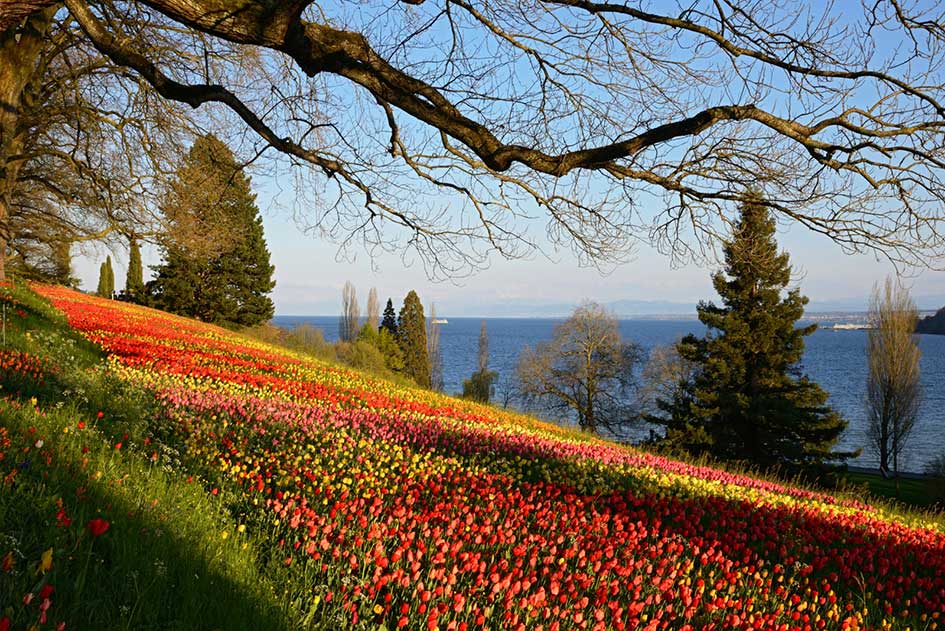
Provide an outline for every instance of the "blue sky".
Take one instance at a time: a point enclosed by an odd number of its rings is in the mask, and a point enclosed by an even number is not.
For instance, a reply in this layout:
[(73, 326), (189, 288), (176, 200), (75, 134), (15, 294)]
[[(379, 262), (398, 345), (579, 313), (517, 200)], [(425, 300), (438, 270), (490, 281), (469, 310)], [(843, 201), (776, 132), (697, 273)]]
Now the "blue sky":
[[(421, 264), (405, 265), (400, 256), (389, 253), (372, 261), (365, 251), (352, 250), (350, 259), (338, 260), (338, 245), (320, 237), (303, 233), (288, 210), (296, 206), (294, 186), (288, 181), (292, 176), (279, 168), (280, 174), (254, 173), (254, 189), (258, 192), (277, 283), (273, 296), (278, 315), (325, 315), (338, 313), (342, 286), (348, 279), (355, 284), (363, 304), (370, 287), (376, 287), (383, 301), (390, 295), (398, 305), (409, 289), (417, 290), (426, 306), (434, 302), (444, 316), (531, 315), (559, 311), (588, 298), (606, 303), (624, 300), (663, 301), (688, 305), (715, 297), (710, 280), (711, 268), (692, 265), (673, 267), (669, 258), (641, 245), (628, 262), (603, 275), (594, 268), (581, 268), (568, 251), (535, 254), (526, 259), (509, 261), (494, 257), (487, 270), (450, 282), (430, 282)], [(782, 226), (778, 242), (790, 253), (802, 292), (811, 299), (810, 310), (864, 310), (873, 284), (894, 271), (891, 265), (870, 255), (849, 256), (828, 239), (798, 226)], [(905, 280), (922, 309), (933, 309), (945, 305), (945, 272), (905, 271), (910, 274)], [(99, 265), (106, 253), (101, 247), (77, 258), (74, 270), (86, 289), (95, 289)], [(638, 199), (643, 216), (656, 216), (661, 199), (658, 195)], [(114, 252), (117, 287), (123, 286), (127, 252)], [(366, 5), (356, 4), (350, 19), (365, 21), (373, 19)], [(341, 86), (339, 99), (357, 102), (349, 87)], [(145, 265), (157, 263), (157, 252), (145, 249)], [(876, 37), (892, 51), (895, 40), (879, 32)], [(544, 224), (537, 224), (531, 234), (542, 234)], [(358, 111), (353, 129), (366, 113)], [(835, 8), (842, 22), (843, 4)]]
[[(711, 268), (692, 265), (674, 268), (668, 258), (648, 248), (639, 248), (631, 260), (604, 275), (592, 268), (581, 268), (566, 251), (550, 258), (538, 254), (523, 260), (505, 261), (495, 257), (488, 268), (469, 277), (447, 282), (430, 282), (420, 264), (406, 266), (396, 255), (385, 255), (373, 261), (378, 270), (373, 270), (370, 257), (364, 251), (355, 251), (353, 260), (337, 260), (338, 245), (304, 233), (285, 209), (291, 205), (291, 188), (274, 194), (262, 193), (258, 201), (263, 213), (266, 236), (276, 270), (277, 285), (272, 295), (278, 315), (326, 315), (338, 313), (342, 286), (348, 279), (355, 284), (363, 305), (369, 288), (376, 287), (383, 301), (392, 296), (397, 305), (411, 288), (417, 290), (426, 306), (435, 302), (439, 313), (448, 316), (531, 315), (548, 314), (548, 305), (572, 305), (586, 298), (606, 303), (622, 300), (661, 301), (689, 304), (715, 297), (709, 277)], [(801, 289), (812, 300), (811, 310), (851, 309), (862, 303), (863, 310), (874, 282), (893, 272), (893, 267), (868, 255), (848, 256), (826, 238), (810, 233), (800, 226), (782, 227), (778, 241), (791, 255)], [(925, 271), (906, 279), (922, 309), (933, 309), (945, 305), (945, 272)], [(75, 271), (85, 289), (95, 290), (99, 265), (107, 252), (101, 247), (75, 259)], [(111, 252), (115, 264), (116, 286), (123, 287), (128, 252)], [(157, 263), (158, 252), (145, 249), (145, 266)]]

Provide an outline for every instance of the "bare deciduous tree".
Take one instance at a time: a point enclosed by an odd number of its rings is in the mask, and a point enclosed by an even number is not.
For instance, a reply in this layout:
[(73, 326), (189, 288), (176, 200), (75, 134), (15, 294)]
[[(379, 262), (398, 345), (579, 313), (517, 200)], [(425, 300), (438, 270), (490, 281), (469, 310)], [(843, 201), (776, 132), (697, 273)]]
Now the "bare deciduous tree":
[(479, 373), (484, 373), (488, 372), (489, 354), (489, 347), (488, 336), (486, 330), (486, 324), (485, 320), (481, 320), (480, 334), (478, 340), (477, 365)]
[(430, 316), (427, 325), (427, 349), (430, 371), (430, 386), (433, 390), (442, 391), (444, 387), (444, 380), (442, 356), (440, 346), (440, 322), (438, 321), (435, 303), (431, 307)]
[(919, 312), (907, 289), (891, 278), (887, 278), (883, 286), (874, 288), (870, 303), (868, 318), (869, 325), (867, 350), (869, 370), (867, 380), (866, 408), (869, 421), (868, 436), (883, 473), (888, 472), (891, 459), (893, 474), (898, 475), (901, 455), (918, 418), (921, 403), (920, 352), (914, 334)]
[[(24, 268), (42, 266), (45, 258), (76, 243), (122, 240), (122, 234), (143, 235), (161, 231), (155, 208), (161, 177), (170, 172), (181, 154), (180, 144), (193, 127), (179, 105), (159, 97), (146, 81), (109, 61), (85, 38), (68, 12), (52, 9), (32, 15), (15, 30), (0, 33), (0, 215), (0, 267), (0, 279), (5, 275), (5, 258)], [(156, 57), (161, 60), (169, 31), (154, 28), (148, 38)]]
[(375, 330), (378, 329), (380, 322), (380, 315), (381, 309), (376, 288), (372, 287), (369, 291), (366, 308), (366, 322), (369, 327)]
[(601, 305), (590, 302), (578, 307), (567, 320), (556, 326), (551, 341), (538, 344), (535, 349), (525, 346), (518, 361), (517, 376), (520, 392), (528, 407), (543, 409), (561, 418), (576, 420), (581, 428), (594, 433), (604, 433), (619, 438), (624, 437), (629, 426), (640, 417), (634, 401), (637, 383), (633, 370), (641, 359), (641, 351), (637, 345), (623, 341), (618, 329), (618, 320)]
[(677, 402), (685, 399), (698, 369), (698, 364), (681, 356), (678, 351), (678, 343), (665, 346), (658, 346), (652, 349), (641, 376), (641, 393), (640, 400), (643, 413), (648, 415), (658, 413), (658, 401)]
[[(398, 3), (249, 0), (149, 0), (143, 4), (67, 0), (7, 0), (0, 11), (0, 33), (14, 50), (0, 58), (0, 101), (18, 104), (25, 74), (13, 72), (31, 52), (30, 21), (66, 6), (87, 40), (115, 65), (130, 70), (165, 98), (241, 122), (257, 139), (260, 153), (272, 147), (294, 164), (307, 164), (315, 213), (308, 222), (347, 245), (410, 248), (434, 272), (457, 273), (496, 251), (514, 257), (540, 241), (532, 217), (544, 216), (552, 245), (567, 245), (586, 261), (605, 263), (623, 258), (634, 239), (646, 240), (679, 257), (712, 256), (717, 236), (727, 234), (737, 204), (750, 188), (764, 192), (765, 204), (780, 217), (827, 235), (848, 251), (878, 250), (895, 261), (933, 265), (945, 251), (945, 104), (942, 100), (945, 32), (940, 8), (895, 2), (781, 5), (757, 0), (640, 5), (583, 0), (407, 1)], [(206, 72), (207, 50), (238, 50), (243, 60), (257, 58), (264, 77)], [(181, 31), (179, 47), (167, 51), (155, 46), (150, 36), (165, 23)]]
[(350, 281), (347, 280), (342, 290), (342, 311), (339, 320), (339, 337), (342, 342), (352, 342), (356, 340), (360, 326), (360, 311), (355, 288)]

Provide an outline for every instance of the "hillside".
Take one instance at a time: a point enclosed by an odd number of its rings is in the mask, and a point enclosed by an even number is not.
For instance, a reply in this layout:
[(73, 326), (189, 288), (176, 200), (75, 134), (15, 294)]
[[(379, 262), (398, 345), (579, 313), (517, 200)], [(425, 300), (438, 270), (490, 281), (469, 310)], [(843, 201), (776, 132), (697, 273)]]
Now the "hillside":
[(934, 314), (920, 319), (916, 328), (916, 333), (927, 334), (934, 334), (945, 335), (945, 306)]
[(501, 629), (936, 629), (945, 608), (945, 535), (940, 522), (822, 493), (657, 457), (505, 411), (395, 385), (256, 342), (205, 324), (56, 287), (35, 286), (51, 306), (25, 288), (0, 287), (10, 318), (0, 372), (0, 631), (30, 627), (79, 629), (122, 628)]

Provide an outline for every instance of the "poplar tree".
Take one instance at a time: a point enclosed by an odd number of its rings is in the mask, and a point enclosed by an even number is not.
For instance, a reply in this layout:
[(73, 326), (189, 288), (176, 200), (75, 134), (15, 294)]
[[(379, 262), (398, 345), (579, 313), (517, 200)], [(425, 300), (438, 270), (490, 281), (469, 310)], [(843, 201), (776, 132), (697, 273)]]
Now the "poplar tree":
[(463, 397), (485, 403), (489, 403), (492, 395), (493, 385), (498, 377), (497, 373), (489, 370), (488, 365), (489, 358), (488, 347), (488, 339), (485, 320), (482, 320), (478, 344), (478, 367), (471, 377), (463, 382)]
[(427, 347), (428, 361), (430, 372), (430, 386), (433, 390), (442, 391), (444, 387), (444, 382), (442, 356), (440, 348), (440, 325), (437, 320), (436, 307), (434, 303), (431, 307), (431, 313), (428, 324), (427, 331)]
[(423, 307), (418, 296), (415, 291), (411, 290), (404, 299), (397, 326), (399, 344), (404, 356), (404, 372), (408, 375), (419, 385), (426, 388), (431, 387), (431, 375), (427, 343), (426, 324)]
[(660, 403), (665, 415), (649, 418), (667, 426), (667, 440), (683, 445), (690, 451), (706, 451), (721, 459), (747, 462), (764, 467), (809, 468), (856, 455), (832, 451), (847, 422), (827, 404), (828, 394), (801, 372), (799, 364), (804, 352), (804, 338), (816, 331), (816, 324), (797, 327), (808, 299), (796, 288), (784, 293), (792, 277), (788, 254), (778, 250), (775, 238), (775, 222), (758, 198), (741, 204), (739, 221), (730, 240), (724, 245), (725, 269), (712, 276), (715, 289), (721, 298), (720, 306), (707, 301), (698, 305), (698, 317), (709, 329), (705, 337), (686, 336), (678, 345), (679, 355), (696, 366), (696, 374), (685, 396)]
[(377, 292), (376, 288), (372, 287), (369, 292), (367, 301), (365, 317), (367, 325), (376, 330), (378, 329), (380, 322), (380, 306), (378, 300)]

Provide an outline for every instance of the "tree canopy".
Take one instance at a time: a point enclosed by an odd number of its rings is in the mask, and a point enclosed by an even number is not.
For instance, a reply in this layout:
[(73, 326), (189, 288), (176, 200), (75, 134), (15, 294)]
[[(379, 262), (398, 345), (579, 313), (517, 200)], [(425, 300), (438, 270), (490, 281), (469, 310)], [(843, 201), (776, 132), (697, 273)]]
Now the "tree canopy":
[(411, 290), (406, 296), (399, 314), (397, 328), (398, 342), (403, 354), (404, 372), (409, 376), (419, 385), (425, 388), (431, 387), (431, 371), (428, 350), (426, 323), (423, 306), (416, 292)]
[(690, 365), (691, 384), (681, 389), (676, 382), (669, 388), (670, 398), (658, 401), (660, 412), (647, 419), (667, 426), (666, 441), (692, 452), (707, 452), (721, 459), (747, 462), (765, 467), (811, 468), (854, 455), (833, 450), (847, 423), (827, 404), (828, 394), (799, 371), (804, 349), (804, 338), (816, 330), (816, 324), (797, 327), (807, 301), (797, 288), (786, 291), (792, 279), (788, 253), (779, 252), (775, 238), (775, 222), (764, 204), (750, 202), (742, 205), (739, 222), (724, 248), (726, 268), (713, 276), (713, 284), (722, 304), (703, 302), (697, 308), (700, 321), (709, 329), (705, 337), (687, 336), (677, 345), (679, 356)]
[(617, 318), (598, 303), (589, 302), (578, 306), (566, 320), (555, 326), (551, 341), (538, 343), (535, 348), (524, 347), (517, 363), (517, 377), (521, 393), (527, 405), (546, 410), (562, 418), (576, 422), (582, 429), (623, 439), (640, 416), (635, 401), (637, 393), (636, 365), (642, 360), (640, 346), (622, 339)]
[[(235, 123), (252, 133), (260, 155), (271, 148), (310, 171), (304, 178), (311, 224), (349, 244), (412, 250), (432, 273), (457, 274), (495, 251), (512, 257), (542, 245), (546, 232), (552, 244), (571, 247), (583, 260), (603, 264), (624, 258), (634, 239), (644, 239), (679, 257), (703, 257), (732, 224), (737, 205), (754, 189), (765, 192), (764, 205), (779, 216), (831, 237), (846, 250), (876, 250), (897, 261), (934, 265), (944, 250), (945, 117), (942, 18), (938, 5), (883, 2), (856, 5), (725, 1), (645, 6), (581, 0), (503, 0), (476, 5), (463, 0), (317, 3), (306, 0), (149, 0), (144, 3), (37, 0), (7, 0), (0, 10), (0, 81), (5, 112), (21, 112), (30, 73), (39, 65), (51, 15), (69, 19), (76, 40), (108, 67), (151, 87), (146, 92)], [(531, 224), (535, 215), (547, 219), (546, 231)]]
[(212, 244), (175, 238), (173, 232), (164, 245), (164, 261), (156, 269), (156, 276), (147, 286), (150, 302), (162, 309), (219, 324), (234, 326), (250, 326), (270, 320), (275, 310), (269, 295), (275, 284), (271, 277), (274, 271), (264, 237), (262, 223), (249, 180), (230, 149), (216, 137), (208, 134), (197, 139), (178, 171), (175, 185), (168, 191), (163, 208), (176, 232), (188, 232), (203, 224), (206, 216), (220, 217), (219, 225), (211, 227), (222, 236)]

